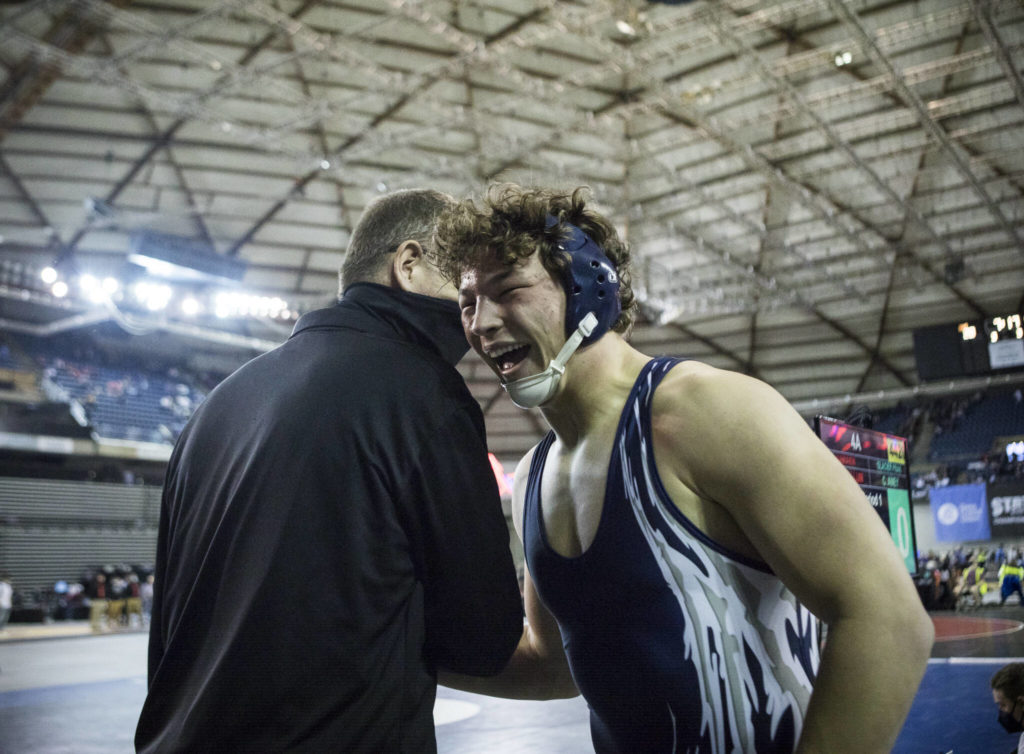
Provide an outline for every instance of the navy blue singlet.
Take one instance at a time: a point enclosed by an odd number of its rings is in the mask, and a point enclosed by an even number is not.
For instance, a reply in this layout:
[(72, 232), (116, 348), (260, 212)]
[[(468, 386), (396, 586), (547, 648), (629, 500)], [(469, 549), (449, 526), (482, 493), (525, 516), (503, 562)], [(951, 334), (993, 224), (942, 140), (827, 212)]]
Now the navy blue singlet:
[(577, 558), (562, 557), (548, 546), (541, 513), (541, 477), (554, 434), (550, 432), (535, 450), (528, 478), (523, 523), (525, 557), (538, 594), (560, 625), (563, 641), (575, 682), (590, 706), (592, 739), (596, 752), (683, 752), (695, 754), (792, 752), (798, 739), (819, 661), (816, 620), (764, 564), (727, 550), (698, 530), (670, 500), (655, 468), (650, 422), (651, 398), (662, 377), (680, 360), (662, 357), (645, 364), (622, 411), (608, 470), (604, 507), (593, 543)]

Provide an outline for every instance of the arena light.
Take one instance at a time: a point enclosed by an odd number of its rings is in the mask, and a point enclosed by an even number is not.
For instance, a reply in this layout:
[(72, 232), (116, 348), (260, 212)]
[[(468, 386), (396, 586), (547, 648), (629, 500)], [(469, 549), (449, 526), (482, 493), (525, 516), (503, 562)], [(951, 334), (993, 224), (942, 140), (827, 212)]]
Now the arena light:
[(616, 28), (621, 34), (632, 37), (637, 35), (636, 29), (625, 19), (618, 19), (615, 23)]
[(186, 237), (146, 230), (133, 234), (128, 260), (147, 269), (152, 275), (166, 279), (204, 282), (229, 280), (240, 281), (244, 275), (247, 266), (244, 262), (215, 252), (208, 244)]
[(216, 317), (221, 319), (236, 316), (240, 308), (240, 294), (226, 293), (218, 293), (214, 299), (214, 312)]
[(90, 303), (99, 304), (105, 301), (109, 296), (98, 279), (92, 275), (87, 273), (79, 276), (78, 283), (80, 289), (83, 295)]
[(56, 282), (58, 278), (58, 274), (56, 269), (50, 266), (47, 266), (41, 270), (40, 275), (42, 282), (48, 285), (51, 285)]
[(202, 308), (200, 302), (194, 297), (190, 296), (181, 301), (181, 310), (183, 314), (190, 317), (198, 315)]
[(54, 296), (58, 298), (63, 298), (68, 295), (69, 290), (68, 285), (63, 281), (59, 281), (54, 282), (51, 291)]
[(146, 281), (139, 281), (133, 287), (133, 294), (137, 301), (150, 311), (159, 311), (167, 308), (173, 293), (171, 287), (165, 284)]
[(220, 292), (214, 296), (214, 314), (219, 318), (244, 317), (248, 316), (279, 319), (288, 318), (291, 314), (288, 303), (283, 298), (254, 295), (237, 292)]

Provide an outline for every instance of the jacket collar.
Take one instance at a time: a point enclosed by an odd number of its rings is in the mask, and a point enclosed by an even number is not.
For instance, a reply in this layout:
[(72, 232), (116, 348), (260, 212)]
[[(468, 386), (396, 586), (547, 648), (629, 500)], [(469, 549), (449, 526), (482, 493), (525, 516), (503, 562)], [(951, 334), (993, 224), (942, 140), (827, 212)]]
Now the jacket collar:
[(298, 320), (292, 332), (292, 337), (307, 329), (328, 327), (352, 329), (414, 343), (432, 351), (454, 366), (467, 353), (469, 346), (461, 326), (459, 307), (456, 302), (408, 292), (374, 283), (359, 282), (346, 288), (341, 299), (335, 306), (309, 312)]

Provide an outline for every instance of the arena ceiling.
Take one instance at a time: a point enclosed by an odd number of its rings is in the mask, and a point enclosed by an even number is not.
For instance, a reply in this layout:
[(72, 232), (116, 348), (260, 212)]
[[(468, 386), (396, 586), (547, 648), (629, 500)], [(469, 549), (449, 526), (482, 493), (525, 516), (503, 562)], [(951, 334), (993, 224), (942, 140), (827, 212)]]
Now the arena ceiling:
[[(886, 402), (920, 388), (910, 334), (917, 327), (1015, 313), (1024, 308), (1024, 5), (1018, 1), (733, 0), (672, 5), (629, 0), (45, 0), (13, 2), (0, 3), (0, 316), (6, 330), (91, 333), (107, 319), (139, 334), (136, 342), (195, 358), (228, 352), (235, 359), (285, 338), (288, 322), (181, 317), (167, 312), (135, 317), (72, 293), (59, 299), (35, 282), (38, 270), (54, 262), (62, 274), (120, 275), (139, 232), (160, 231), (188, 237), (214, 255), (245, 263), (244, 288), (303, 310), (331, 302), (350, 230), (366, 203), (383, 190), (429, 185), (464, 197), (497, 180), (569, 188), (585, 184), (631, 244), (643, 314), (632, 341), (645, 352), (686, 355), (767, 380), (805, 413), (860, 401)], [(481, 363), (469, 357), (461, 367), (486, 411), (493, 450), (510, 459), (530, 446), (544, 429), (542, 416), (513, 408)]]

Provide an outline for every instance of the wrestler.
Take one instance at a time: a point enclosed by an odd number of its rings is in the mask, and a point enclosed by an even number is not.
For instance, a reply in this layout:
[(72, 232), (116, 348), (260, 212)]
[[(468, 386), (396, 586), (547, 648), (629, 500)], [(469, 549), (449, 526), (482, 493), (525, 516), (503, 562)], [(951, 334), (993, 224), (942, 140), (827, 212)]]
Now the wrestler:
[[(926, 666), (934, 630), (890, 536), (850, 476), (779, 393), (758, 380), (693, 361), (644, 355), (624, 339), (633, 317), (628, 252), (609, 221), (588, 207), (583, 190), (567, 194), (508, 186), (492, 189), (482, 207), (469, 200), (444, 213), (437, 228), (440, 265), (458, 285), (463, 327), (473, 348), (498, 376), (514, 402), (524, 408), (539, 407), (552, 430), (518, 465), (514, 482), (513, 515), (526, 555), (525, 602), (529, 624), (505, 673), (485, 681), (442, 675), (445, 684), (495, 695), (550, 697), (582, 693), (590, 706), (593, 745), (598, 752), (882, 752), (891, 749)], [(816, 617), (828, 625), (828, 640), (820, 657)], [(870, 563), (872, 567), (852, 571), (850, 563)]]

